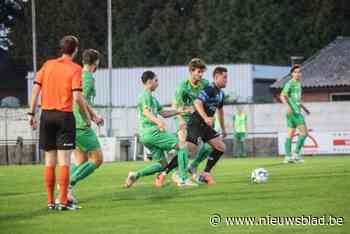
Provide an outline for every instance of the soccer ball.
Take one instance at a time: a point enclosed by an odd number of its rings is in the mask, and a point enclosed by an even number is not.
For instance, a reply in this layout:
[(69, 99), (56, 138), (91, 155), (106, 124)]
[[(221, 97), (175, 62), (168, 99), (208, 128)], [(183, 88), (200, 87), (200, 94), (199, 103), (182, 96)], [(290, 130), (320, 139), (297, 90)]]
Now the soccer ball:
[(267, 182), (268, 178), (268, 171), (266, 169), (262, 168), (257, 168), (256, 170), (255, 168), (251, 174), (251, 181), (254, 183), (263, 183)]

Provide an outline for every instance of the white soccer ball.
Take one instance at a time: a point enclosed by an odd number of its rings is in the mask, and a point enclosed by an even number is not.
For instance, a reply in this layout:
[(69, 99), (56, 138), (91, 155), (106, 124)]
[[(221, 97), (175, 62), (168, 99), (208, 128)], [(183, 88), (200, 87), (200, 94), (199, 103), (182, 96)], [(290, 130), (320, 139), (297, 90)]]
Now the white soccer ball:
[(262, 168), (257, 168), (256, 170), (255, 168), (251, 174), (251, 181), (254, 183), (263, 183), (267, 182), (268, 178), (268, 171), (266, 169)]

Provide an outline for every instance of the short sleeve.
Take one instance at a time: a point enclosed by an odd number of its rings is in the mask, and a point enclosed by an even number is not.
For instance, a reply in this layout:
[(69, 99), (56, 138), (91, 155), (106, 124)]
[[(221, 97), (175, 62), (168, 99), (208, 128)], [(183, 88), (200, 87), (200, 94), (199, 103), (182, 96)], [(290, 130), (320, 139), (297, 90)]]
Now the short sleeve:
[(34, 84), (38, 84), (36, 85), (42, 86), (43, 81), (45, 72), (46, 63), (45, 63), (40, 70), (36, 73), (36, 77), (34, 83)]
[(175, 101), (176, 106), (180, 107), (184, 106), (184, 102), (183, 98), (184, 90), (181, 84), (176, 90), (175, 97), (174, 101)]
[(152, 109), (152, 98), (150, 94), (148, 93), (146, 93), (142, 96), (141, 101), (141, 105), (142, 109), (146, 108), (147, 107), (148, 109)]
[(197, 98), (198, 99), (205, 103), (206, 102), (210, 99), (209, 98), (214, 96), (215, 94), (213, 88), (209, 87), (205, 88), (207, 89), (202, 90), (199, 94)]
[(284, 86), (282, 90), (282, 95), (287, 96), (288, 96), (289, 92), (290, 92), (291, 84), (290, 82), (287, 82)]
[(94, 79), (93, 81), (92, 77), (83, 77), (82, 83), (84, 84), (82, 86), (83, 94), (86, 98), (90, 92), (94, 89)]
[(81, 69), (77, 69), (77, 70), (74, 74), (72, 80), (72, 91), (82, 91), (82, 71)]

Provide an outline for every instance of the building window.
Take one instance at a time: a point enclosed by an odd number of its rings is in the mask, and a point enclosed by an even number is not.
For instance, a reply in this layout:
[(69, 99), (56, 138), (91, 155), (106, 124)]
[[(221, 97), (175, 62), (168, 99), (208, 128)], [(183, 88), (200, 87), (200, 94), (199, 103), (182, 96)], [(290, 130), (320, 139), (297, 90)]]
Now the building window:
[(331, 101), (350, 101), (350, 93), (335, 93), (330, 95), (331, 97)]

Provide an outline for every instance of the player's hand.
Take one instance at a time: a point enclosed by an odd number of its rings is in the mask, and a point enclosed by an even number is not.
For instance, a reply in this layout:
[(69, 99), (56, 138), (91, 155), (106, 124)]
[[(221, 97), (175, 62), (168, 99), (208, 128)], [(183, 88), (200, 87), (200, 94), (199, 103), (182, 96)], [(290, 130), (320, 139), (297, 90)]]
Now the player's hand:
[(36, 130), (38, 126), (37, 125), (37, 121), (35, 117), (36, 116), (30, 115), (28, 115), (28, 120), (29, 124), (32, 129), (32, 130)]
[(293, 113), (293, 109), (292, 111), (291, 107), (288, 106), (287, 111), (288, 115), (289, 114)]
[(99, 126), (103, 126), (104, 124), (104, 119), (102, 117), (96, 116), (93, 118), (93, 123), (94, 121), (96, 125)]
[(179, 129), (184, 130), (188, 129), (187, 128), (187, 125), (185, 121), (183, 120), (179, 120)]
[(166, 130), (166, 126), (164, 122), (160, 121), (159, 121), (157, 125), (160, 130), (161, 132), (162, 130), (162, 132)]
[(222, 136), (222, 138), (226, 138), (227, 134), (226, 129), (223, 129), (221, 134)]
[(304, 108), (305, 113), (308, 115), (310, 115), (310, 111), (308, 109)]
[(205, 123), (209, 126), (212, 127), (214, 123), (214, 118), (210, 117), (208, 117), (204, 119)]

